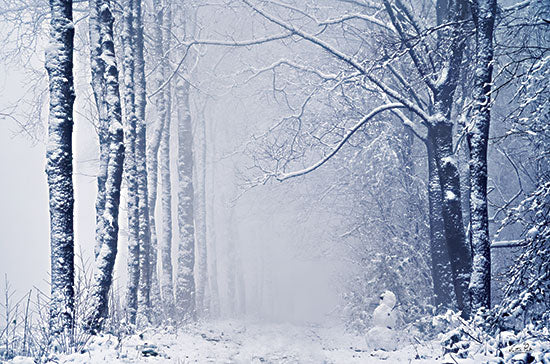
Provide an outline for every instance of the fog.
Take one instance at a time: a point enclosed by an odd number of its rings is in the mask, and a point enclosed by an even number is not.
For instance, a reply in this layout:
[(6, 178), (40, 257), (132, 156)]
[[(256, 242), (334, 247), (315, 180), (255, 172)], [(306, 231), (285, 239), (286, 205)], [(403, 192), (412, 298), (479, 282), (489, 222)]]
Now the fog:
[[(506, 357), (501, 351), (519, 342), (526, 329), (542, 330), (548, 322), (548, 218), (550, 47), (546, 2), (436, 0), (315, 1), (227, 0), (173, 2), (169, 0), (78, 1), (8, 0), (0, 5), (0, 279), (6, 298), (1, 307), (0, 339), (6, 342), (0, 358), (79, 352), (99, 334), (116, 336), (117, 348), (95, 347), (113, 361), (131, 355), (182, 358), (181, 352), (196, 350), (195, 361), (256, 362), (353, 363), (367, 360), (446, 359), (478, 360), (483, 342), (492, 342), (483, 359)], [(47, 326), (45, 344), (27, 345), (27, 313), (19, 313), (25, 298), (36, 305), (34, 314), (49, 309), (48, 320), (28, 319), (33, 329)], [(272, 340), (282, 346), (267, 354), (249, 354), (245, 341), (260, 335), (264, 352)], [(295, 340), (313, 353), (287, 354), (284, 346)], [(232, 348), (205, 358), (217, 341)], [(504, 343), (493, 337), (507, 331), (519, 336)], [(529, 353), (550, 353), (550, 349), (537, 342)], [(68, 334), (87, 338), (58, 339)], [(180, 347), (169, 348), (173, 336)], [(457, 339), (440, 339), (460, 332)], [(57, 14), (53, 3), (67, 12)]]

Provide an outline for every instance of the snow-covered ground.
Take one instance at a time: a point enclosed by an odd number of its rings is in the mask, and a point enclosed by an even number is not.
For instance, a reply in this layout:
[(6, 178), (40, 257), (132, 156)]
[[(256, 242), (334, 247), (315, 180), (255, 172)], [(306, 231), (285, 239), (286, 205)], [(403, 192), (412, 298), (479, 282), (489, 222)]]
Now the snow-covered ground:
[[(443, 355), (441, 343), (446, 334), (433, 341), (423, 342), (413, 338), (409, 341), (410, 335), (402, 334), (398, 349), (394, 351), (372, 350), (372, 346), (365, 337), (351, 334), (339, 327), (301, 326), (289, 324), (259, 323), (235, 321), (216, 321), (204, 322), (178, 329), (150, 329), (135, 335), (126, 337), (121, 340), (114, 336), (108, 335), (93, 338), (82, 352), (69, 355), (52, 356), (48, 362), (63, 364), (76, 363), (82, 364), (161, 363), (188, 364), (192, 363), (247, 364), (339, 364), (376, 363), (397, 364), (405, 363), (428, 364), (443, 363), (447, 364), (516, 363), (535, 363), (550, 364), (550, 341), (540, 338), (520, 343), (512, 344), (519, 336), (512, 340), (511, 346), (503, 347), (502, 358), (489, 354), (494, 343), (491, 338), (486, 342), (468, 342), (468, 355), (462, 355), (458, 353)], [(16, 357), (5, 364), (34, 364), (33, 359)], [(529, 358), (529, 351), (535, 356)], [(503, 342), (509, 340), (502, 336)], [(523, 351), (528, 345), (530, 350)]]
[[(254, 364), (266, 363), (297, 364), (307, 364), (340, 363), (344, 364), (365, 363), (440, 363), (441, 347), (436, 343), (429, 343), (422, 345), (403, 344), (400, 350), (394, 352), (372, 351), (365, 337), (348, 334), (340, 327), (299, 326), (287, 324), (246, 323), (235, 321), (220, 321), (203, 323), (177, 330), (150, 330), (119, 340), (113, 336), (106, 336), (94, 338), (83, 353), (74, 354), (57, 358), (57, 363), (174, 363), (178, 364), (197, 363), (231, 363)], [(22, 358), (15, 358), (10, 364), (33, 363)]]

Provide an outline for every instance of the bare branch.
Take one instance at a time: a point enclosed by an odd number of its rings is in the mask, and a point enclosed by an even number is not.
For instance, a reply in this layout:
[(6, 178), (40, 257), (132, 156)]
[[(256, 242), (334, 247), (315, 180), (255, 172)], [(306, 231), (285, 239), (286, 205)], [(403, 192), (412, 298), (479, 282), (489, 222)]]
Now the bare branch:
[(392, 103), (377, 107), (359, 121), (345, 136), (336, 146), (332, 151), (319, 161), (313, 165), (307, 168), (298, 171), (276, 175), (275, 178), (280, 181), (283, 181), (292, 178), (305, 175), (317, 169), (323, 165), (335, 155), (359, 129), (374, 117), (380, 113), (384, 111), (399, 108), (404, 108), (405, 106), (399, 103)]

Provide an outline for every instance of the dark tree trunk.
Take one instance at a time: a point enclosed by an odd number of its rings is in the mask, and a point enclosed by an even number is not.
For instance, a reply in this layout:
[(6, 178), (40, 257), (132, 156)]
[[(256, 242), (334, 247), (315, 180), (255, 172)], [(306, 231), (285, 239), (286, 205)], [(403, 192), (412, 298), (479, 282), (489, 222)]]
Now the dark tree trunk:
[(458, 309), (463, 312), (464, 317), (469, 317), (468, 287), (471, 270), (471, 256), (467, 244), (463, 221), (461, 201), (460, 176), (452, 148), (452, 124), (448, 122), (439, 122), (430, 127), (429, 135), (434, 146), (434, 154), (439, 178), (442, 204), (442, 210), (445, 232), (447, 250), (449, 255), (452, 272), (453, 283)]
[(447, 56), (442, 62), (437, 81), (433, 85), (433, 115), (430, 120), (428, 133), (433, 147), (433, 153), (440, 183), (442, 202), (442, 212), (445, 229), (446, 243), (450, 260), (454, 288), (458, 309), (462, 311), (463, 317), (469, 317), (468, 287), (471, 270), (471, 255), (467, 244), (462, 213), (461, 201), (460, 174), (453, 148), (453, 123), (451, 119), (453, 100), (460, 73), (465, 44), (465, 33), (464, 22), (468, 15), (468, 6), (466, 0), (437, 0), (438, 21), (452, 23), (449, 27), (444, 28), (438, 32), (438, 46)]
[[(91, 313), (87, 320), (86, 324), (89, 330), (94, 333), (100, 330), (103, 319), (107, 316), (108, 306), (108, 294), (112, 284), (113, 272), (117, 252), (118, 234), (119, 228), (118, 221), (120, 197), (124, 155), (124, 147), (119, 88), (118, 73), (113, 40), (113, 18), (108, 0), (100, 0), (89, 3), (96, 9), (90, 10), (98, 13), (97, 26), (90, 29), (91, 39), (98, 39), (100, 46), (99, 54), (92, 50), (92, 63), (97, 63), (103, 73), (95, 73), (92, 75), (99, 78), (98, 87), (105, 93), (95, 101), (104, 109), (108, 133), (103, 147), (107, 152), (107, 169), (103, 195), (105, 200), (101, 222), (97, 230), (99, 235), (96, 240), (102, 243), (96, 257), (96, 269), (93, 280), (91, 298)], [(97, 35), (92, 33), (99, 31)]]
[(138, 306), (138, 291), (140, 271), (139, 266), (140, 261), (139, 256), (139, 210), (137, 169), (135, 156), (136, 146), (136, 127), (137, 119), (135, 105), (135, 96), (136, 92), (135, 83), (135, 61), (134, 57), (135, 53), (135, 34), (133, 17), (134, 17), (135, 0), (127, 0), (123, 16), (123, 31), (122, 38), (124, 58), (123, 62), (124, 78), (124, 100), (126, 125), (125, 128), (125, 152), (126, 176), (128, 212), (128, 276), (127, 295), (126, 302), (129, 322), (135, 325)]
[(430, 249), (432, 265), (431, 268), (434, 291), (434, 303), (437, 308), (449, 308), (453, 307), (453, 294), (452, 275), (446, 241), (444, 220), (442, 214), (442, 197), (440, 184), (433, 152), (433, 145), (428, 143), (432, 139), (429, 135), (427, 139), (428, 163), (428, 190), (429, 210), (430, 232)]
[(467, 136), (470, 153), (470, 179), (471, 183), (470, 198), (470, 213), (471, 237), (473, 252), (473, 266), (470, 284), (471, 303), (473, 312), (483, 307), (490, 308), (491, 257), (490, 247), (487, 196), (487, 155), (490, 121), (490, 109), (493, 61), (493, 34), (496, 10), (496, 0), (473, 0), (472, 5), (473, 18), (476, 28), (476, 53), (475, 57), (473, 97), (474, 102), (473, 111), (473, 118)]
[(71, 339), (74, 322), (74, 240), (73, 221), (74, 199), (72, 175), (72, 142), (74, 93), (73, 70), (73, 51), (74, 25), (72, 21), (72, 0), (50, 0), (51, 27), (45, 65), (49, 78), (49, 91), (50, 97), (49, 108), (48, 141), (46, 152), (46, 169), (49, 191), (51, 266), (51, 293), (49, 326), (55, 340), (62, 344), (61, 340)]
[(139, 279), (138, 302), (138, 325), (146, 325), (150, 320), (151, 303), (150, 298), (151, 283), (150, 250), (150, 227), (148, 197), (147, 165), (146, 156), (146, 123), (145, 119), (146, 97), (146, 91), (144, 51), (143, 28), (141, 0), (135, 0), (134, 16), (135, 48), (135, 66), (134, 70), (135, 74), (135, 84), (136, 136), (135, 155), (138, 191), (138, 219), (139, 229), (138, 233), (139, 247), (139, 269), (140, 275)]

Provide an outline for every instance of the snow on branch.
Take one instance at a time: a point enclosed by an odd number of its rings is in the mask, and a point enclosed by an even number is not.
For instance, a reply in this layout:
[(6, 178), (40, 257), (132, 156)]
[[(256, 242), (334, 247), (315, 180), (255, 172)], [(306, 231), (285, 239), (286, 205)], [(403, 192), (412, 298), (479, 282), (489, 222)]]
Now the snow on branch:
[(282, 181), (307, 174), (319, 168), (335, 155), (346, 143), (360, 128), (374, 117), (380, 113), (384, 111), (399, 108), (405, 108), (404, 104), (398, 103), (390, 103), (378, 107), (373, 110), (359, 121), (345, 136), (336, 146), (333, 150), (319, 161), (311, 166), (307, 168), (298, 171), (280, 174), (275, 176), (278, 181)]
[(523, 240), (510, 240), (508, 241), (493, 241), (491, 244), (491, 248), (504, 248), (521, 247), (526, 245), (525, 241)]
[(383, 92), (402, 104), (402, 106), (407, 108), (419, 116), (424, 121), (429, 121), (428, 115), (419, 107), (413, 102), (383, 82), (373, 76), (359, 61), (348, 55), (316, 36), (297, 28), (283, 20), (269, 14), (253, 4), (248, 0), (240, 0), (245, 4), (251, 8), (255, 12), (269, 21), (292, 33), (292, 34), (310, 42), (323, 49), (336, 58), (360, 72), (367, 79), (379, 88)]
[(319, 22), (318, 25), (322, 26), (326, 25), (330, 25), (342, 23), (348, 20), (360, 19), (374, 24), (393, 32), (396, 30), (391, 27), (388, 23), (378, 19), (376, 17), (358, 13), (355, 14), (348, 14), (343, 16), (339, 18), (334, 18)]
[(184, 54), (181, 58), (174, 70), (164, 83), (148, 95), (149, 99), (154, 96), (168, 85), (175, 75), (177, 75), (187, 56), (189, 50), (192, 46), (197, 45), (228, 46), (226, 47), (244, 47), (263, 44), (269, 42), (285, 39), (290, 37), (294, 34), (291, 32), (286, 32), (284, 33), (266, 37), (249, 40), (231, 40), (227, 41), (206, 39), (202, 40), (194, 40), (187, 42), (181, 42), (180, 46), (184, 46), (185, 50)]

